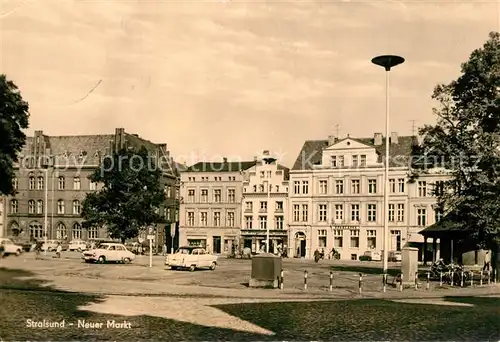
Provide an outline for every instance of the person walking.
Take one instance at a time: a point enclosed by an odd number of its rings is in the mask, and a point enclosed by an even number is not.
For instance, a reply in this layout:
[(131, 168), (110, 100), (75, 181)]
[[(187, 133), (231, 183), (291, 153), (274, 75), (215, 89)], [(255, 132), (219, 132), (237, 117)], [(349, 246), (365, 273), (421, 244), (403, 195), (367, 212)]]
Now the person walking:
[(483, 271), (488, 271), (490, 270), (491, 262), (491, 255), (489, 250), (487, 250), (485, 255), (484, 262)]
[(62, 247), (61, 242), (58, 242), (58, 244), (56, 250), (56, 258), (61, 258)]

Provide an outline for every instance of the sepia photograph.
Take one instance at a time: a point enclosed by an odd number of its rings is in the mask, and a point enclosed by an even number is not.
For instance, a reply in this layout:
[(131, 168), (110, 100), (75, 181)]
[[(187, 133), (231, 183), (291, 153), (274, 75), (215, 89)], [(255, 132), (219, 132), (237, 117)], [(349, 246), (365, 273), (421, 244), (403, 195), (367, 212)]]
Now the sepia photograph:
[(0, 341), (500, 341), (500, 0), (0, 0)]

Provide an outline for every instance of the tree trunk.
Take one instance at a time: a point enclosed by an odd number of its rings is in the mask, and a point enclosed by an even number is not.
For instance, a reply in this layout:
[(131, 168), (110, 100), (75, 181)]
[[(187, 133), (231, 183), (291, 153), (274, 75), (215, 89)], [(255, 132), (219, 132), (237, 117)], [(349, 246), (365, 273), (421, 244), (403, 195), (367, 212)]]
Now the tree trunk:
[(495, 243), (492, 248), (492, 256), (491, 261), (492, 273), (492, 279), (496, 280), (497, 284), (498, 283), (500, 282), (500, 245), (497, 243)]
[(123, 237), (119, 238), (121, 239), (121, 243), (124, 244), (125, 244), (125, 240), (127, 240)]

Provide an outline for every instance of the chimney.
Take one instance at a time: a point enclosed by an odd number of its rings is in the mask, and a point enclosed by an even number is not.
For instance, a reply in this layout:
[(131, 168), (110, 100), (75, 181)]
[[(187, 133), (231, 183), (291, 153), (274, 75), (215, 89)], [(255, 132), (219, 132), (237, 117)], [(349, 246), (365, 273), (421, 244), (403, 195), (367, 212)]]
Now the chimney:
[(328, 146), (330, 146), (336, 143), (337, 141), (337, 137), (334, 135), (329, 135), (328, 138)]
[(223, 162), (225, 163), (229, 162), (228, 161), (227, 157), (223, 157)]
[(398, 133), (396, 132), (391, 132), (391, 136), (390, 138), (391, 144), (398, 144)]
[(382, 143), (383, 138), (382, 133), (375, 133), (374, 136), (374, 144), (375, 146), (379, 146), (383, 144)]

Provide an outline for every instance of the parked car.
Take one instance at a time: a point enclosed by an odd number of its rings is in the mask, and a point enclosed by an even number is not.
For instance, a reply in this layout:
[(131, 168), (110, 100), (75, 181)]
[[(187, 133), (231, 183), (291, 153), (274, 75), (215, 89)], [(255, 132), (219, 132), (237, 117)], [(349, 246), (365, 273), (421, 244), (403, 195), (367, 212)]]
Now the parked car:
[(87, 263), (96, 262), (102, 263), (111, 262), (116, 262), (129, 263), (135, 260), (135, 255), (126, 248), (123, 244), (115, 243), (101, 243), (99, 247), (86, 251), (82, 252), (82, 257)]
[(23, 247), (20, 245), (15, 244), (11, 239), (7, 238), (0, 238), (0, 246), (2, 247), (4, 256), (5, 255), (14, 254), (18, 257), (23, 251)]
[(362, 261), (381, 261), (382, 259), (382, 254), (381, 252), (373, 251), (365, 251), (363, 255), (359, 257), (359, 260)]
[(402, 253), (399, 251), (390, 251), (388, 255), (388, 261), (391, 262), (400, 262), (402, 258)]
[(23, 251), (25, 252), (29, 252), (31, 249), (32, 244), (28, 239), (24, 239), (17, 237), (6, 237), (9, 239), (16, 245), (17, 245), (21, 246)]
[(69, 242), (68, 249), (70, 251), (75, 251), (82, 252), (86, 250), (87, 250), (87, 244), (85, 241), (81, 240), (73, 240)]
[(171, 255), (167, 255), (165, 259), (165, 265), (169, 267), (173, 270), (180, 269), (188, 269), (191, 271), (202, 268), (210, 268), (211, 270), (215, 270), (217, 265), (217, 256), (208, 253), (204, 248), (200, 247), (180, 247), (175, 254)]
[(42, 252), (43, 251), (47, 250), (48, 252), (55, 251), (56, 251), (59, 241), (57, 240), (47, 240), (46, 244), (45, 242), (44, 242), (41, 248)]

